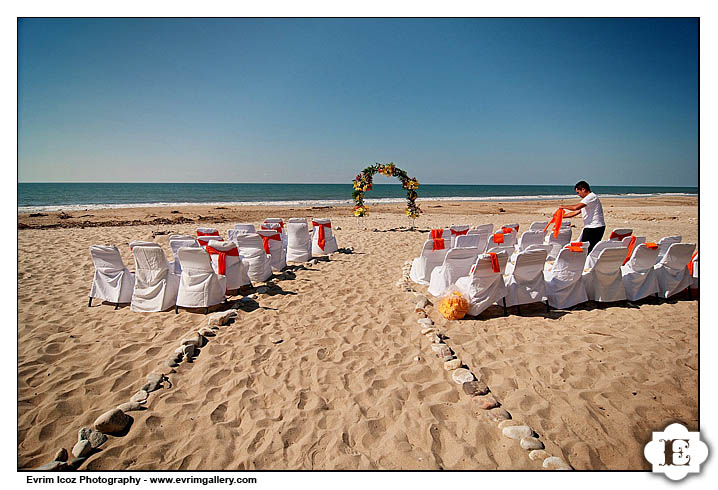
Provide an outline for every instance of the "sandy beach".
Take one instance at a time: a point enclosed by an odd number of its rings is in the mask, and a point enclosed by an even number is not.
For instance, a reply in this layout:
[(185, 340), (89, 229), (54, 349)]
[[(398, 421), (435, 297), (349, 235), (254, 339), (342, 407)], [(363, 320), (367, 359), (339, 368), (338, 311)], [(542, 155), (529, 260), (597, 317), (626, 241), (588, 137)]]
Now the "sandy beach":
[[(419, 255), (427, 230), (454, 224), (519, 223), (523, 232), (532, 221), (549, 219), (560, 201), (468, 202), (418, 200), (424, 212), (411, 232), (401, 204), (371, 206), (371, 215), (358, 222), (347, 207), (227, 207), (200, 206), (137, 208), (44, 213), (40, 216), (18, 215), (18, 468), (31, 469), (51, 461), (59, 448), (70, 450), (77, 441), (77, 431), (106, 411), (130, 399), (151, 372), (168, 373), (169, 384), (151, 394), (144, 410), (128, 412), (134, 422), (125, 436), (111, 437), (79, 468), (97, 470), (385, 469), (422, 470), (476, 470), (542, 469), (541, 460), (531, 460), (517, 441), (503, 436), (496, 423), (454, 382), (417, 326), (414, 294), (396, 286), (405, 262)], [(531, 426), (548, 451), (578, 469), (651, 469), (642, 452), (653, 431), (678, 421), (693, 431), (698, 429), (698, 301), (682, 295), (668, 301), (644, 300), (633, 307), (621, 304), (600, 307), (591, 302), (569, 311), (545, 311), (541, 304), (504, 314), (496, 305), (477, 317), (447, 322), (432, 305), (426, 310), (458, 357), (484, 382), (514, 420)], [(158, 241), (170, 260), (169, 232), (193, 234), (198, 226), (216, 226), (223, 234), (236, 222), (260, 223), (265, 217), (331, 217), (339, 246), (354, 249), (293, 271), (256, 298), (258, 305), (241, 309), (233, 324), (221, 327), (195, 359), (172, 370), (163, 365), (183, 337), (208, 323), (201, 311), (138, 313), (97, 301), (86, 307), (94, 270), (87, 247), (94, 244), (118, 245), (128, 269), (135, 270), (128, 243), (132, 240)], [(651, 241), (679, 233), (685, 242), (698, 243), (698, 198), (677, 196), (636, 199), (602, 199), (608, 229), (626, 227)], [(574, 217), (573, 239), (577, 239), (583, 224)], [(427, 294), (425, 286), (413, 285), (417, 293)]]

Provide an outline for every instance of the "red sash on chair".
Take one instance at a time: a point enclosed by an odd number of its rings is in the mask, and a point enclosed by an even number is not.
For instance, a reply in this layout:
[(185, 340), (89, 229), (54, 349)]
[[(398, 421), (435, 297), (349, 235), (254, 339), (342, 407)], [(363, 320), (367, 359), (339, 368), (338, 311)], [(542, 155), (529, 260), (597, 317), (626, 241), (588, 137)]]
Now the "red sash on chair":
[(490, 252), (489, 254), (493, 273), (499, 273), (500, 271), (500, 266), (498, 258), (496, 253)]
[(623, 262), (624, 266), (630, 259), (636, 244), (636, 237), (632, 236), (628, 246), (628, 252)]
[(645, 242), (646, 248), (653, 249), (657, 249), (658, 247), (658, 245), (654, 242)]
[(325, 234), (324, 227), (331, 228), (331, 223), (317, 223), (316, 221), (312, 221), (313, 227), (319, 227), (318, 236), (318, 245), (322, 251), (325, 249)]
[(619, 234), (614, 231), (612, 231), (609, 237), (610, 240), (614, 239), (623, 240), (624, 238), (632, 235), (632, 232), (621, 234)]
[(213, 240), (215, 238), (214, 234), (209, 236), (198, 236), (197, 240), (199, 244), (202, 248), (206, 248), (208, 245), (209, 241)]
[(197, 235), (198, 237), (203, 236), (220, 236), (220, 235), (219, 231), (211, 232), (210, 233), (202, 232), (198, 230), (197, 233)]
[(261, 230), (278, 230), (281, 234), (283, 231), (283, 223), (281, 222), (273, 222), (271, 223), (263, 223), (260, 227)]
[(572, 252), (583, 252), (583, 243), (581, 242), (571, 242), (568, 246), (567, 248)]
[(269, 240), (281, 241), (281, 237), (280, 237), (279, 233), (276, 234), (268, 236), (260, 235), (262, 239), (263, 245), (265, 251), (269, 256), (270, 252)]
[(468, 235), (467, 234), (469, 230), (467, 227), (467, 229), (462, 231), (460, 230), (457, 231), (457, 230), (450, 229), (451, 236), (452, 235), (460, 236), (464, 235)]
[(497, 244), (500, 244), (505, 242), (504, 239), (504, 233), (495, 233), (492, 237), (493, 242)]
[(217, 250), (211, 247), (212, 246), (208, 246), (204, 249), (211, 255), (216, 254), (218, 255), (218, 274), (222, 275), (226, 275), (226, 256), (232, 256), (239, 257), (239, 253), (237, 247), (234, 247), (226, 251)]
[(442, 250), (445, 248), (444, 239), (442, 238), (443, 234), (443, 229), (431, 229), (431, 237), (433, 241), (433, 250)]
[(549, 221), (544, 229), (544, 233), (553, 222), (554, 226), (553, 233), (555, 238), (557, 238), (560, 230), (562, 221), (565, 213), (565, 209), (559, 208), (553, 215), (552, 219)]
[(503, 233), (510, 233), (514, 232), (514, 231), (518, 233), (519, 229), (519, 225), (514, 226), (516, 227), (506, 227), (502, 226), (502, 229)]
[(698, 251), (696, 251), (692, 256), (687, 266), (688, 267), (689, 275), (692, 276), (693, 276), (694, 263), (694, 258), (698, 255)]

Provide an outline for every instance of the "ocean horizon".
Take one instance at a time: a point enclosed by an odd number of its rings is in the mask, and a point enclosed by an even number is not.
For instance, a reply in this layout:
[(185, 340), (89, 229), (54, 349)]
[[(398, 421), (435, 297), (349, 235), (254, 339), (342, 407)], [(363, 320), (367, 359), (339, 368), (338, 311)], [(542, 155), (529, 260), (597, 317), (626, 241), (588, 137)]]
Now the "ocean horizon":
[[(49, 211), (161, 206), (204, 205), (349, 206), (351, 206), (352, 184), (287, 184), (265, 183), (18, 183), (18, 213)], [(466, 201), (516, 201), (554, 199), (577, 199), (571, 185), (476, 185), (422, 184), (419, 191), (418, 203), (441, 200)], [(689, 196), (698, 195), (698, 187), (657, 186), (595, 186), (591, 188), (601, 197), (613, 197), (634, 198), (660, 196)], [(404, 202), (406, 193), (400, 184), (374, 184), (373, 189), (366, 193), (366, 204), (395, 203)]]

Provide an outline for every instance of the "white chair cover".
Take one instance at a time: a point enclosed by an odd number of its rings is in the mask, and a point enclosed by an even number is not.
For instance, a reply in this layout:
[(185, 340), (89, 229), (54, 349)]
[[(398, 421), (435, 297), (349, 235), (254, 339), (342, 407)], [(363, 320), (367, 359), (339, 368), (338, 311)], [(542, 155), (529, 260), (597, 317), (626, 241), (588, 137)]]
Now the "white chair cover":
[(236, 243), (229, 241), (219, 241), (213, 240), (208, 243), (208, 248), (225, 253), (224, 262), (224, 275), (220, 269), (220, 254), (215, 253), (208, 250), (213, 269), (217, 274), (226, 278), (226, 290), (234, 290), (247, 285), (251, 285), (251, 281), (249, 275), (249, 264), (242, 259), (241, 255), (230, 255), (234, 249), (238, 249)]
[[(270, 261), (273, 271), (280, 271), (287, 266), (285, 250), (282, 241), (282, 234), (277, 230), (272, 229), (268, 230), (259, 230), (257, 233), (262, 237), (266, 237), (267, 243), (269, 250)], [(262, 238), (264, 244), (265, 238)]]
[(134, 274), (128, 270), (122, 260), (120, 252), (116, 246), (92, 245), (89, 249), (95, 269), (94, 275), (89, 296), (91, 298), (97, 298), (117, 304), (122, 303), (130, 303), (135, 280)]
[[(455, 243), (458, 236), (463, 236), (468, 233), (469, 225), (453, 225), (449, 227), (448, 235), (451, 241), (451, 248), (456, 247)], [(445, 234), (442, 238), (448, 238)]]
[(583, 279), (588, 299), (599, 302), (608, 302), (621, 301), (626, 299), (626, 294), (622, 279), (621, 266), (628, 252), (628, 248), (623, 246), (611, 248), (604, 248), (600, 253), (595, 263), (591, 269), (583, 274)]
[(657, 258), (658, 252), (658, 248), (650, 249), (643, 243), (635, 246), (631, 257), (627, 263), (621, 267), (622, 277), (627, 300), (636, 301), (655, 294), (659, 291), (657, 276), (654, 268)]
[(669, 247), (674, 243), (681, 243), (683, 237), (679, 235), (677, 236), (670, 236), (662, 238), (658, 243), (658, 253), (657, 260), (656, 264), (660, 262), (666, 254)]
[(196, 239), (201, 248), (205, 248), (208, 244), (211, 240), (212, 241), (222, 240), (222, 238), (218, 236), (210, 235), (205, 235), (203, 236), (197, 236), (197, 238)]
[(522, 234), (518, 242), (517, 247), (517, 251), (523, 251), (527, 249), (529, 245), (534, 245), (543, 244), (544, 240), (544, 235), (543, 231), (527, 231)]
[(161, 245), (155, 242), (144, 241), (140, 240), (134, 240), (128, 243), (131, 250), (135, 247), (138, 246), (151, 246), (160, 247), (161, 249)]
[(506, 276), (505, 280), (506, 290), (506, 305), (510, 306), (534, 303), (546, 300), (545, 284), (543, 272), (548, 250), (544, 249), (533, 249), (519, 252), (515, 258), (515, 265), (510, 262), (506, 265)]
[(633, 230), (629, 228), (618, 228), (613, 230), (609, 235), (609, 240), (613, 240), (622, 241), (625, 237), (632, 236)]
[(280, 236), (283, 244), (284, 253), (286, 256), (287, 245), (288, 239), (285, 227), (284, 221), (280, 218), (266, 218), (260, 227), (263, 230), (276, 230), (280, 232)]
[[(468, 234), (455, 237), (455, 243), (453, 248), (477, 248), (479, 251), (479, 247), (482, 243), (482, 234)], [(483, 244), (485, 247), (485, 242)], [(480, 250), (483, 252), (483, 249)]]
[(456, 281), (460, 277), (467, 276), (478, 255), (478, 249), (474, 248), (452, 248), (447, 252), (442, 265), (433, 269), (430, 276), (430, 282), (428, 292), (436, 297), (443, 295)]
[(483, 253), (486, 249), (488, 244), (489, 236), (491, 236), (491, 231), (470, 229), (467, 236), (475, 235), (479, 237), (477, 248), (479, 249), (479, 253)]
[(499, 272), (493, 272), (491, 261), (491, 257), (488, 253), (479, 255), (475, 264), (468, 275), (460, 278), (456, 282), (456, 287), (469, 302), (469, 309), (468, 314), (474, 316), (478, 315), (490, 306), (504, 297), (506, 290), (505, 283), (502, 275), (508, 260), (508, 256), (506, 252), (498, 252), (497, 257), (499, 264)]
[(546, 295), (550, 304), (553, 308), (564, 309), (587, 301), (588, 299), (582, 279), (582, 274), (588, 249), (585, 245), (582, 252), (574, 252), (567, 248), (563, 248), (559, 251), (555, 262), (552, 268), (544, 272), (546, 283)]
[(234, 229), (238, 231), (238, 232), (247, 233), (255, 233), (256, 231), (255, 227), (253, 224), (249, 223), (239, 223), (234, 225)]
[[(225, 298), (226, 284), (226, 278), (215, 273), (211, 264), (209, 254), (203, 248), (187, 247), (178, 249), (178, 256), (182, 266), (182, 270), (176, 304), (177, 306), (194, 308), (199, 307), (209, 307), (223, 302)], [(221, 242), (214, 241), (211, 243), (216, 244)]]
[(433, 240), (426, 240), (423, 246), (419, 257), (413, 259), (410, 271), (410, 279), (416, 283), (424, 285), (428, 285), (430, 280), (432, 271), (437, 267), (443, 264), (444, 259), (449, 249), (448, 244), (445, 240), (444, 249), (433, 250)]
[(148, 312), (163, 311), (175, 305), (179, 286), (179, 277), (169, 271), (169, 265), (161, 247), (155, 246), (135, 246), (132, 250), (135, 262), (135, 283), (132, 296), (131, 305), (131, 311)]
[(477, 231), (485, 233), (488, 235), (492, 234), (494, 228), (494, 224), (483, 224), (481, 225), (477, 225), (474, 229)]
[(289, 222), (286, 227), (288, 238), (286, 261), (291, 262), (304, 262), (309, 261), (312, 257), (312, 241), (309, 234), (306, 220), (302, 221), (291, 221), (298, 218), (290, 218)]
[[(599, 256), (603, 250), (609, 248), (613, 248), (626, 247), (622, 241), (616, 240), (601, 240), (596, 244), (591, 252), (587, 256), (586, 261), (584, 267), (586, 269), (592, 269), (595, 265), (597, 261)], [(625, 254), (624, 257), (625, 260)]]
[(198, 227), (196, 231), (197, 232), (197, 236), (214, 236), (218, 237), (219, 236), (219, 232), (216, 228), (206, 227)]
[(182, 239), (174, 238), (170, 238), (169, 243), (174, 258), (174, 262), (170, 264), (170, 269), (173, 273), (178, 275), (181, 274), (181, 266), (177, 253), (180, 248), (185, 247), (196, 248), (200, 248), (199, 244), (195, 238), (190, 236), (189, 238)]
[(692, 284), (692, 279), (687, 266), (695, 249), (695, 244), (689, 243), (672, 243), (664, 256), (653, 268), (656, 270), (659, 288), (659, 293), (664, 299), (681, 292)]
[[(488, 236), (487, 249), (500, 246), (509, 246), (515, 248), (517, 241), (517, 236), (516, 232), (509, 233), (505, 233), (500, 229)], [(496, 242), (498, 241), (503, 234), (503, 242)]]
[(306, 218), (302, 217), (292, 217), (294, 218), (289, 218), (288, 222), (291, 223), (305, 223), (306, 225), (307, 221)]
[(272, 275), (272, 269), (270, 260), (264, 249), (262, 240), (257, 233), (251, 233), (249, 234), (241, 234), (237, 235), (237, 241), (239, 252), (243, 262), (247, 262), (249, 279), (254, 282), (262, 282), (268, 280)]
[[(337, 251), (338, 249), (336, 238), (333, 233), (330, 219), (314, 218), (312, 220), (313, 231), (312, 234), (312, 255), (316, 256), (329, 254)], [(323, 230), (325, 244), (323, 248), (321, 248), (319, 242), (320, 228)]]
[(550, 261), (556, 258), (559, 252), (563, 247), (571, 242), (572, 230), (571, 228), (565, 228), (561, 227), (557, 237), (554, 237), (553, 231), (548, 230), (545, 238), (544, 243), (548, 245), (552, 245), (552, 249), (548, 256)]
[(176, 240), (195, 240), (195, 235), (190, 235), (174, 234), (169, 236), (169, 241)]
[(529, 231), (541, 231), (543, 234), (544, 228), (548, 225), (548, 221), (535, 221), (530, 224), (528, 232)]

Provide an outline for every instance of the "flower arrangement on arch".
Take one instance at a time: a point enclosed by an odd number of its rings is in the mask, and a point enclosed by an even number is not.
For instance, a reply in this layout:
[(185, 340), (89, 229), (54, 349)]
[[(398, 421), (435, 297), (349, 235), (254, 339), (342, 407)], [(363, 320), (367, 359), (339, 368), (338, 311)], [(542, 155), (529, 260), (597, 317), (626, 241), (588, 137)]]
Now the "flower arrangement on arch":
[(355, 206), (353, 209), (353, 214), (358, 217), (363, 217), (368, 215), (369, 209), (364, 202), (364, 193), (372, 189), (373, 181), (373, 177), (377, 172), (387, 177), (396, 177), (400, 179), (402, 183), (402, 187), (407, 190), (407, 206), (405, 210), (406, 216), (413, 220), (419, 217), (422, 212), (416, 202), (418, 195), (416, 191), (420, 187), (417, 178), (409, 177), (405, 170), (398, 169), (392, 161), (386, 164), (377, 163), (364, 169), (361, 173), (357, 175), (353, 181), (353, 188), (352, 197), (355, 202)]

